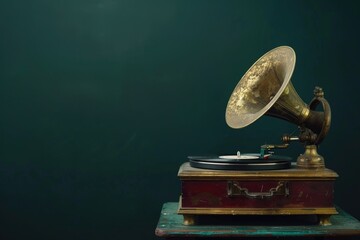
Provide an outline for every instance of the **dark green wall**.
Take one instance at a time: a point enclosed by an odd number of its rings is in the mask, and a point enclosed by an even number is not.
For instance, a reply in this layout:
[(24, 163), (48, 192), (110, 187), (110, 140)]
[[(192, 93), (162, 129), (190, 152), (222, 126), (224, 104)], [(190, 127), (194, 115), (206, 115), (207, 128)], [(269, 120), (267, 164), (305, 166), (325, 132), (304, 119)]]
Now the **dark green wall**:
[[(269, 50), (280, 45), (291, 45), (297, 53), (297, 63), (292, 82), (306, 103), (311, 99), (314, 86), (319, 85), (323, 87), (332, 106), (333, 122), (331, 132), (320, 148), (328, 167), (336, 170), (341, 176), (336, 185), (336, 203), (360, 219), (358, 139), (360, 124), (358, 106), (359, 100), (359, 6), (353, 1), (186, 1), (44, 0), (13, 0), (0, 2), (0, 214), (2, 239), (126, 239), (156, 239), (153, 234), (163, 202), (177, 201), (180, 189), (176, 171), (187, 155), (232, 153), (237, 150), (256, 151), (263, 142), (276, 143), (283, 133), (294, 131), (296, 127), (281, 121), (264, 117), (246, 129), (232, 130), (224, 122), (224, 112), (229, 95), (240, 78), (256, 59)], [(282, 154), (297, 156), (303, 149), (298, 143)]]

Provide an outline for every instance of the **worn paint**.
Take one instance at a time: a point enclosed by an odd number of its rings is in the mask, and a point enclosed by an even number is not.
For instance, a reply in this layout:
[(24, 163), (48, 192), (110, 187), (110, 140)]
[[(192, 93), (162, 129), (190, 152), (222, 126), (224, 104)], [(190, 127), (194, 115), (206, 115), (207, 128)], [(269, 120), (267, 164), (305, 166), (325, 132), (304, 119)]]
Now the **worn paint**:
[(189, 226), (183, 225), (183, 217), (177, 214), (178, 203), (164, 203), (157, 228), (155, 232), (157, 236), (166, 238), (179, 237), (185, 238), (190, 237), (262, 237), (266, 236), (279, 237), (291, 237), (332, 236), (360, 236), (360, 222), (345, 212), (338, 208), (339, 214), (331, 217), (332, 225), (330, 226), (320, 226), (316, 224), (312, 224), (304, 225), (303, 222), (296, 223), (289, 224), (289, 219), (296, 216), (284, 216), (284, 225), (276, 225), (271, 221), (265, 223), (255, 224), (257, 223), (256, 219), (250, 226), (245, 220), (244, 224), (227, 224), (216, 222), (216, 224), (212, 224)]

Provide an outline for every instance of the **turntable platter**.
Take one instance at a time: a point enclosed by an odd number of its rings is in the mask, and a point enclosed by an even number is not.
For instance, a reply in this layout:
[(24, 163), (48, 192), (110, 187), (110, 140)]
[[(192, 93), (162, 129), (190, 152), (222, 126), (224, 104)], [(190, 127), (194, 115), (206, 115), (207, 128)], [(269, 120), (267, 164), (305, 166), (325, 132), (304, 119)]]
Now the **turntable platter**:
[(270, 155), (266, 155), (264, 158), (260, 157), (260, 154), (254, 154), (250, 153), (248, 154), (242, 154), (240, 159), (237, 155), (210, 156), (189, 156), (188, 158), (191, 166), (197, 168), (209, 169), (218, 170), (273, 170), (286, 169), (290, 168), (291, 164), (291, 158), (286, 156)]

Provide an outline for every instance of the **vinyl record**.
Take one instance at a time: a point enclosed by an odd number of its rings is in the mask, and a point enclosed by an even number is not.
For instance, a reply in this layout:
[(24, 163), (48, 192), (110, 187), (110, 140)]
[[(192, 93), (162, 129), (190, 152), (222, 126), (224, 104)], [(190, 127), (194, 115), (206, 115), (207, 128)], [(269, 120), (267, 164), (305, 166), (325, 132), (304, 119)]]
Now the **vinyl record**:
[(215, 156), (189, 156), (188, 158), (191, 166), (197, 168), (209, 169), (218, 170), (273, 170), (286, 169), (290, 168), (291, 164), (291, 158), (286, 156), (270, 155), (266, 156), (266, 158), (261, 158), (259, 154), (244, 154), (241, 156), (248, 156), (250, 158), (244, 157), (240, 159), (235, 156), (233, 158), (229, 157), (230, 158)]

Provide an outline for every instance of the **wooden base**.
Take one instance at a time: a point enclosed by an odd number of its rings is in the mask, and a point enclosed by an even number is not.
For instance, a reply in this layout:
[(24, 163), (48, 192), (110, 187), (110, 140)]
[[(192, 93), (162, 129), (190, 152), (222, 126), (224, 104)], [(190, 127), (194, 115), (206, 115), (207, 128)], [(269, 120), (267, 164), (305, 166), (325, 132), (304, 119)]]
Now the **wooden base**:
[(181, 199), (180, 197), (178, 213), (179, 214), (183, 215), (184, 219), (183, 224), (186, 225), (196, 225), (197, 221), (197, 216), (212, 215), (232, 215), (230, 216), (239, 215), (286, 215), (284, 216), (293, 215), (317, 215), (319, 225), (324, 226), (332, 225), (330, 219), (331, 215), (338, 214), (337, 210), (333, 207), (327, 208), (275, 208), (271, 209), (249, 208), (239, 208), (235, 209), (227, 208), (183, 208), (181, 204)]
[[(184, 226), (183, 215), (179, 215), (177, 211), (179, 208), (177, 201), (170, 203), (165, 203), (161, 211), (159, 221), (155, 230), (155, 234), (163, 239), (212, 239), (292, 239), (349, 239), (360, 239), (360, 222), (340, 208), (335, 208), (340, 214), (331, 216), (332, 225), (324, 227), (316, 223), (316, 215), (291, 216), (222, 216), (216, 215), (210, 216), (214, 222), (203, 222), (201, 216), (189, 216), (191, 220), (189, 222), (194, 221), (196, 226)], [(326, 223), (327, 216), (323, 215)]]
[[(183, 225), (190, 226), (197, 225), (198, 223), (198, 217), (197, 215), (189, 214), (183, 214)], [(323, 226), (328, 226), (332, 225), (331, 221), (330, 220), (331, 215), (317, 215), (319, 220), (318, 223), (318, 225)]]

